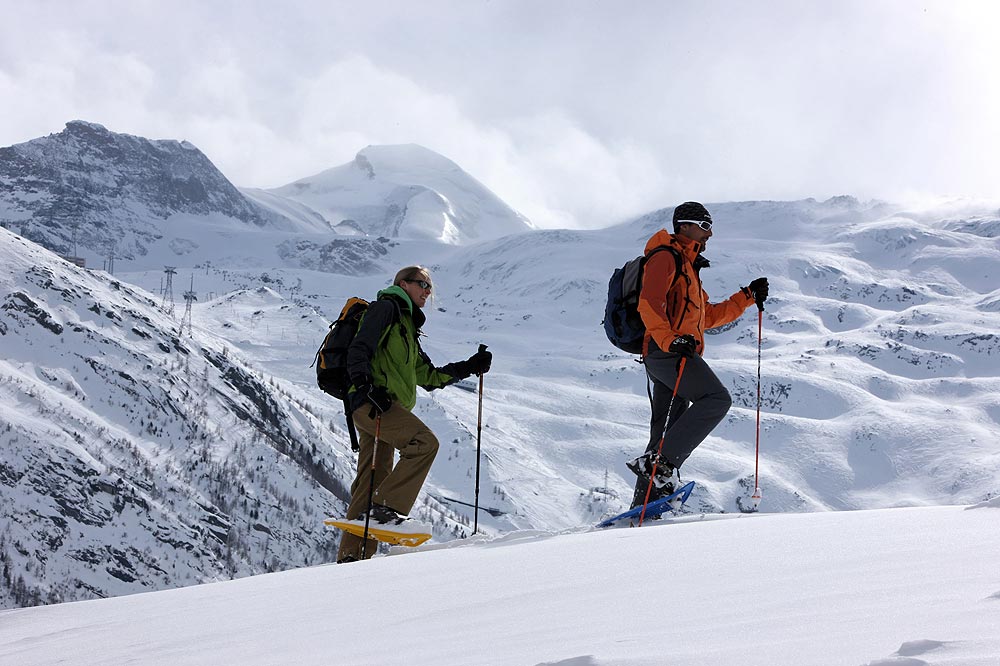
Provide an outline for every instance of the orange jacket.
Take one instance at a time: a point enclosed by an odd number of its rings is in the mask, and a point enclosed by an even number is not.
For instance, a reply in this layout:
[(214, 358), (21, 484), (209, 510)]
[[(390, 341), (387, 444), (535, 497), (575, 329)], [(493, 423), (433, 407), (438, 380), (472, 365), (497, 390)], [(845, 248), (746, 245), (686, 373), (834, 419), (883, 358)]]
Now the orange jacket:
[(736, 321), (754, 301), (753, 297), (746, 294), (742, 289), (720, 304), (709, 303), (694, 263), (701, 249), (701, 244), (682, 236), (673, 235), (662, 229), (650, 238), (645, 247), (645, 255), (660, 246), (672, 246), (682, 256), (680, 277), (674, 282), (677, 263), (671, 252), (661, 251), (652, 256), (644, 266), (643, 281), (638, 304), (638, 311), (647, 329), (643, 347), (643, 356), (648, 353), (650, 337), (654, 340), (661, 350), (666, 351), (675, 338), (688, 334), (693, 336), (697, 343), (697, 353), (702, 355), (704, 348), (704, 330)]

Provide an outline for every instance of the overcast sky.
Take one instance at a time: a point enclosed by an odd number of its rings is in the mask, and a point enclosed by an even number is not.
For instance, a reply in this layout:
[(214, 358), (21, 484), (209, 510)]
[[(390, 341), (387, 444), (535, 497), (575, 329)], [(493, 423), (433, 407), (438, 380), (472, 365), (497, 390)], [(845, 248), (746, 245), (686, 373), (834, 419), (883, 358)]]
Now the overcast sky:
[(150, 0), (113, 2), (0, 0), (0, 146), (60, 131), (67, 120), (84, 119), (118, 132), (192, 141), (238, 186), (276, 187), (348, 161), (368, 144), (419, 143), (452, 159), (541, 227), (598, 227), (680, 201), (821, 198), (842, 194), (905, 201), (922, 194), (998, 198), (1000, 188), (1000, 2), (907, 0), (714, 2), (405, 0), (401, 2)]

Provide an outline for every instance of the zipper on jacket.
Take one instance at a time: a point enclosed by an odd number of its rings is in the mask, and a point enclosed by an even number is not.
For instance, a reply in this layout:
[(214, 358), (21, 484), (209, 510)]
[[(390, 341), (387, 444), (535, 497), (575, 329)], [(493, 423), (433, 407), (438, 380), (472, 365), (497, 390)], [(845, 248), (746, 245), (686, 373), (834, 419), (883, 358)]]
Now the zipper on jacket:
[(681, 325), (685, 318), (690, 306), (693, 302), (688, 295), (692, 284), (690, 277), (687, 272), (682, 270), (681, 277), (683, 277), (687, 284), (683, 296), (684, 302), (684, 306), (677, 322), (673, 323), (674, 329), (679, 331)]

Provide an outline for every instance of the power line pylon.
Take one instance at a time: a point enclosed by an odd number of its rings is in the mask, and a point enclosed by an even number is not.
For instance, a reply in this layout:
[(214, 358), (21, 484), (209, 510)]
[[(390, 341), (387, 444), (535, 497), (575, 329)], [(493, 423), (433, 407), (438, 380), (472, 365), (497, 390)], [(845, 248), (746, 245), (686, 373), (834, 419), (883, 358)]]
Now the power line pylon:
[(191, 337), (192, 333), (192, 303), (198, 299), (193, 289), (193, 274), (191, 277), (191, 286), (189, 290), (183, 293), (183, 297), (186, 303), (185, 311), (180, 328), (181, 335), (184, 334), (185, 327), (187, 327), (188, 336)]
[[(165, 266), (166, 282), (163, 291), (163, 300), (160, 308), (166, 309), (169, 315), (173, 316), (174, 312), (174, 300), (172, 286), (172, 279), (176, 271), (175, 267), (169, 266)], [(166, 306), (169, 301), (169, 307)]]

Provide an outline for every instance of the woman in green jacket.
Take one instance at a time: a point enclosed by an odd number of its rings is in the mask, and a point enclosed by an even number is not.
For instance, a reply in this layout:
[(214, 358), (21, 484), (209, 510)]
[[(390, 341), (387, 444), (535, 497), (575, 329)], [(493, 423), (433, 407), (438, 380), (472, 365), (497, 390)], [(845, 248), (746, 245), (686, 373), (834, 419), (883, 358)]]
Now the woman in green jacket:
[[(353, 385), (349, 396), (354, 422), (359, 431), (360, 447), (357, 475), (351, 487), (351, 499), (346, 515), (347, 520), (364, 519), (368, 506), (368, 493), (373, 454), (375, 458), (374, 489), (370, 517), (371, 524), (398, 525), (405, 521), (428, 474), (438, 449), (438, 440), (426, 425), (411, 412), (416, 402), (416, 386), (431, 390), (489, 371), (492, 357), (489, 351), (479, 351), (466, 360), (436, 368), (420, 347), (418, 337), (426, 318), (422, 310), (434, 287), (428, 270), (420, 266), (410, 266), (398, 271), (392, 286), (379, 292), (377, 300), (370, 305), (348, 350), (347, 367)], [(353, 561), (374, 555), (378, 543), (372, 540), (363, 548), (363, 538), (344, 532), (337, 557), (338, 563)], [(375, 452), (376, 419), (378, 423), (379, 447)], [(393, 466), (394, 450), (399, 451), (399, 462)]]

